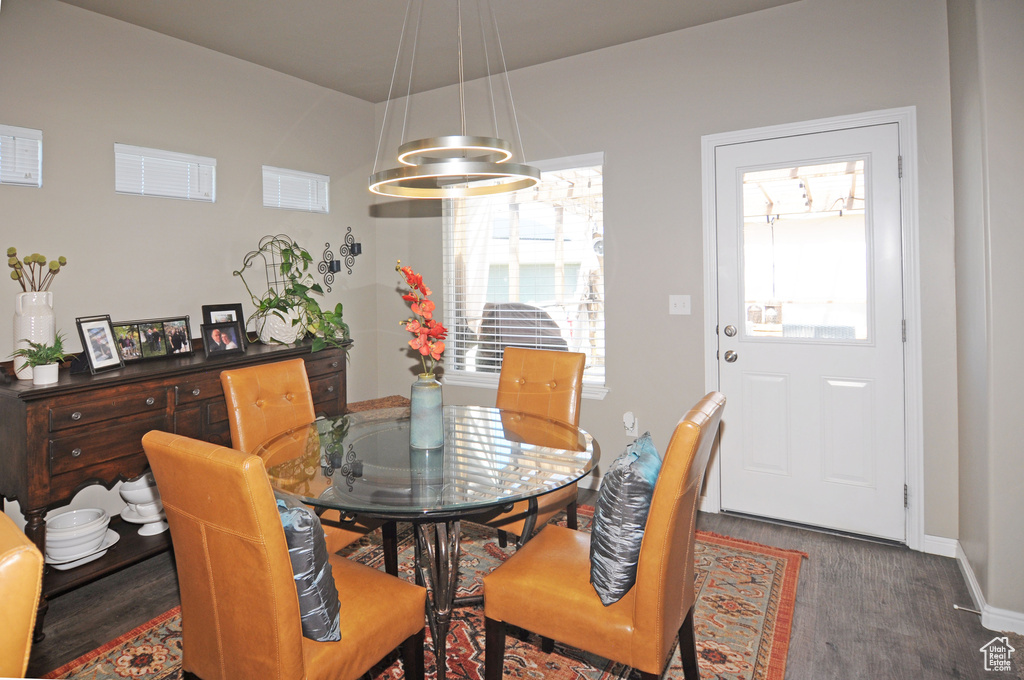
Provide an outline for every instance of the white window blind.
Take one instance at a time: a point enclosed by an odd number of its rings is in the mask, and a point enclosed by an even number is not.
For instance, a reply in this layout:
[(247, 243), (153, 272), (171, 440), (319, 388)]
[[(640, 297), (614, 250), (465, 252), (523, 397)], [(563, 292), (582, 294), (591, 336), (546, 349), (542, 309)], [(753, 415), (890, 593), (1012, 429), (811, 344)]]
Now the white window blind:
[[(603, 227), (603, 153), (533, 164), (543, 172), (539, 185), (511, 194), (448, 200), (444, 201), (444, 279), (445, 321), (448, 331), (445, 381), (466, 384), (495, 384), (505, 346), (514, 346), (582, 352), (587, 355), (583, 389), (605, 386), (604, 250)], [(592, 389), (588, 397), (604, 393)]]
[(210, 202), (215, 202), (215, 181), (216, 159), (188, 154), (115, 143), (115, 190), (119, 193)]
[(322, 175), (294, 170), (278, 168), (263, 165), (263, 203), (264, 207), (305, 211), (325, 214), (329, 212), (328, 199), (330, 177)]
[(0, 125), (0, 184), (36, 187), (41, 187), (42, 141), (42, 134), (40, 130), (4, 125)]

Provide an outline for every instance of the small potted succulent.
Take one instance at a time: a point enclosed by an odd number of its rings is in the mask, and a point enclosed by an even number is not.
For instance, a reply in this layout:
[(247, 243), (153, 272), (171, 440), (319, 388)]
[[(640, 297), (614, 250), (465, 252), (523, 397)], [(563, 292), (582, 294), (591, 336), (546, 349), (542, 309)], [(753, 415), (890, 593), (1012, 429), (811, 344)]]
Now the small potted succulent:
[(26, 366), (32, 367), (32, 377), (34, 385), (44, 385), (56, 383), (58, 379), (59, 364), (69, 356), (64, 350), (64, 335), (58, 331), (52, 344), (27, 341), (28, 347), (20, 347), (13, 352), (11, 357), (15, 359), (24, 359), (23, 363), (18, 367), (18, 371)]

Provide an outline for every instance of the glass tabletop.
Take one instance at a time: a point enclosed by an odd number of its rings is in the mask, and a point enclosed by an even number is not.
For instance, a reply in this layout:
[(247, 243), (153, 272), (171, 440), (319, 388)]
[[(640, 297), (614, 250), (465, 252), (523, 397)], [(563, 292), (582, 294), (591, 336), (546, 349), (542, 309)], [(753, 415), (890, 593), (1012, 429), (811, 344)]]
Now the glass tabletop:
[(444, 406), (445, 445), (436, 449), (410, 448), (408, 408), (368, 411), (319, 420), (269, 439), (254, 452), (264, 460), (273, 488), (295, 495), (311, 505), (377, 517), (405, 519), (454, 517), (469, 515), (562, 488), (588, 474), (599, 460), (600, 447), (590, 434), (570, 424), (529, 414), (475, 406)]

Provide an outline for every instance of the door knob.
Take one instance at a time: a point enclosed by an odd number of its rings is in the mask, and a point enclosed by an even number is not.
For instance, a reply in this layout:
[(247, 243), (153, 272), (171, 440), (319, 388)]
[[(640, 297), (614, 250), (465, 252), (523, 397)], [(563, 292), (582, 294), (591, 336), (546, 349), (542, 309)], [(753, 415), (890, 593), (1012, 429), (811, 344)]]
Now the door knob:
[(737, 360), (738, 356), (736, 352), (732, 350), (725, 351), (724, 357), (725, 361), (729, 363), (733, 363)]
[(737, 329), (732, 325), (727, 325), (724, 329), (724, 334), (729, 337), (733, 337), (737, 334)]

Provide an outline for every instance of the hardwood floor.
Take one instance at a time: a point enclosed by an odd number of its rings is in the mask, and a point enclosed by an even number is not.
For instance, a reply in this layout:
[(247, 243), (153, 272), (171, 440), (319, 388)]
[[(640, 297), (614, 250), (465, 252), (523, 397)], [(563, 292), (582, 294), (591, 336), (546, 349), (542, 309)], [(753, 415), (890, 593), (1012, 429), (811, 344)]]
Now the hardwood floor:
[[(739, 517), (701, 513), (697, 528), (771, 545), (803, 551), (809, 555), (801, 569), (786, 675), (788, 680), (871, 679), (915, 680), (1024, 677), (1024, 638), (1011, 635), (1011, 644), (1016, 650), (1013, 673), (985, 673), (980, 648), (998, 634), (981, 627), (978, 615), (953, 609), (953, 604), (973, 607), (956, 560), (911, 551), (906, 548), (850, 538)], [(155, 557), (51, 601), (44, 629), (46, 638), (32, 649), (28, 677), (38, 677), (179, 604), (173, 561), (169, 553)], [(595, 494), (581, 489), (581, 502), (592, 503)]]

